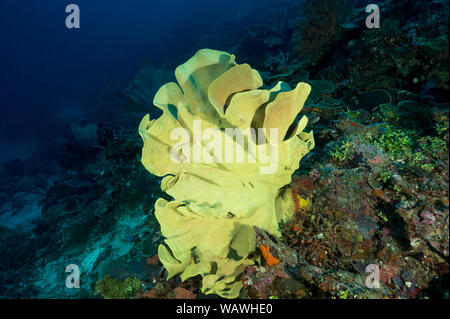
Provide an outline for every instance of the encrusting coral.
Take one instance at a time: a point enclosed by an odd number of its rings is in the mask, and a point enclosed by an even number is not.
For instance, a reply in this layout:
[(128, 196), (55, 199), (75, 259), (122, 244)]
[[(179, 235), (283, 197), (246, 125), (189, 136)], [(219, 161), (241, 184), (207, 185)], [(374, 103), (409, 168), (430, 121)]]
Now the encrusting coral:
[(155, 214), (161, 226), (162, 234), (166, 237), (165, 245), (160, 245), (158, 252), (159, 258), (168, 271), (168, 279), (179, 273), (182, 280), (198, 275), (203, 277), (202, 292), (206, 294), (214, 293), (226, 298), (236, 298), (244, 284), (238, 278), (244, 269), (255, 262), (256, 240), (253, 225), (263, 229), (276, 236), (281, 236), (277, 224), (293, 215), (294, 207), (287, 185), (291, 182), (291, 175), (298, 168), (299, 160), (314, 147), (313, 133), (302, 132), (308, 122), (306, 117), (295, 120), (311, 90), (307, 83), (300, 83), (293, 89), (281, 81), (270, 90), (259, 89), (263, 84), (260, 74), (247, 64), (236, 64), (234, 54), (203, 48), (184, 64), (177, 67), (175, 74), (178, 84), (173, 82), (163, 85), (155, 95), (154, 104), (164, 112), (160, 118), (150, 120), (149, 114), (143, 118), (139, 127), (139, 132), (144, 142), (142, 162), (146, 169), (153, 174), (164, 177), (161, 183), (161, 189), (174, 198), (171, 202), (161, 198), (155, 203)]

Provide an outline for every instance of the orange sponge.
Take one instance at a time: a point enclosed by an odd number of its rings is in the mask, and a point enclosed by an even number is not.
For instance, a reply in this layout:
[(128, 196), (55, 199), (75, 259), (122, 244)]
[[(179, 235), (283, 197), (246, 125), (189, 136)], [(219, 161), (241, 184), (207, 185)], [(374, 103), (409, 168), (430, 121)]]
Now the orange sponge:
[(277, 265), (280, 261), (275, 257), (271, 255), (269, 251), (271, 247), (265, 246), (261, 244), (259, 247), (262, 253), (262, 255), (268, 265), (271, 266)]

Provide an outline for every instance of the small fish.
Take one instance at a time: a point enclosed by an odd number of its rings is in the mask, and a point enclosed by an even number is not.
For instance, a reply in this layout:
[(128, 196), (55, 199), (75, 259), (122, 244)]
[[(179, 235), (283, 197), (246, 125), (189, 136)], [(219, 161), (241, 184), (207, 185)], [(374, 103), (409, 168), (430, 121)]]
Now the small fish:
[(309, 158), (313, 156), (314, 154), (315, 153), (311, 151), (307, 153), (304, 157), (305, 158)]
[(346, 120), (345, 122), (349, 124), (354, 127), (358, 126), (358, 123), (354, 122), (355, 121)]
[(314, 117), (310, 119), (310, 123), (312, 124), (317, 123), (320, 119), (320, 115), (318, 115), (314, 116)]

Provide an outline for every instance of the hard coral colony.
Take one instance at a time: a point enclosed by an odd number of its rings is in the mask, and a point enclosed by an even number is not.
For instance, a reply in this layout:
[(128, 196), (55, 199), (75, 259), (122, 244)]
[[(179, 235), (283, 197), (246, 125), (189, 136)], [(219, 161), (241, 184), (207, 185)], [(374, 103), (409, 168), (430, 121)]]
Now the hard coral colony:
[[(297, 123), (295, 120), (311, 90), (309, 84), (299, 83), (294, 90), (281, 80), (270, 90), (259, 89), (264, 84), (259, 74), (247, 64), (236, 64), (234, 55), (209, 49), (198, 50), (193, 57), (176, 69), (175, 74), (178, 84), (172, 82), (163, 85), (155, 95), (154, 104), (164, 112), (158, 119), (150, 120), (148, 115), (143, 118), (138, 130), (144, 142), (142, 153), (142, 163), (149, 172), (158, 176), (164, 176), (161, 183), (162, 190), (174, 198), (171, 202), (161, 198), (155, 203), (155, 214), (165, 238), (165, 245), (159, 245), (158, 256), (168, 272), (168, 279), (180, 273), (182, 281), (198, 275), (202, 275), (202, 292), (206, 294), (216, 294), (226, 298), (236, 298), (244, 284), (238, 278), (245, 268), (255, 263), (256, 237), (254, 226), (265, 230), (277, 237), (282, 236), (278, 227), (279, 222), (291, 218), (295, 210), (288, 187), (292, 174), (298, 167), (299, 160), (314, 147), (313, 133), (303, 131), (308, 121), (304, 115)], [(175, 143), (171, 138), (171, 131), (183, 128), (193, 134), (193, 122), (200, 119), (204, 129), (217, 129), (223, 140), (228, 141), (238, 153), (242, 151), (247, 161), (194, 163), (182, 161), (172, 161), (170, 153)], [(261, 143), (272, 152), (278, 152), (277, 170), (272, 174), (260, 174), (262, 164), (259, 158), (254, 160), (251, 147), (253, 140), (247, 136), (245, 145), (226, 133), (224, 128), (237, 128), (243, 130), (262, 127), (267, 132), (276, 127), (279, 137), (274, 141), (267, 135)], [(265, 257), (275, 264), (277, 259), (264, 250)], [(211, 148), (205, 148), (214, 156)]]

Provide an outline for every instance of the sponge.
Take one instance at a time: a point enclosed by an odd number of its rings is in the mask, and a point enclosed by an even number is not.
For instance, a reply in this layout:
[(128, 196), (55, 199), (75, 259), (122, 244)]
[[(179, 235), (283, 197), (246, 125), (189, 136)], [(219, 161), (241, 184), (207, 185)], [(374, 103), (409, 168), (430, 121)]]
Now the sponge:
[(287, 189), (292, 173), (298, 168), (299, 162), (314, 146), (313, 132), (304, 132), (307, 122), (307, 116), (295, 120), (312, 88), (306, 83), (300, 83), (293, 89), (281, 81), (270, 90), (261, 89), (263, 82), (258, 72), (246, 64), (236, 64), (234, 55), (210, 49), (201, 49), (185, 63), (176, 68), (175, 73), (178, 84), (173, 82), (163, 85), (156, 94), (153, 103), (164, 112), (158, 119), (151, 119), (147, 114), (141, 121), (139, 132), (144, 142), (142, 153), (142, 163), (150, 173), (163, 177), (161, 184), (162, 190), (174, 198), (171, 202), (159, 198), (155, 205), (155, 214), (166, 242), (159, 247), (158, 254), (170, 277), (180, 274), (182, 280), (198, 275), (202, 276), (202, 292), (228, 298), (238, 297), (243, 284), (238, 278), (246, 266), (254, 264), (256, 254), (254, 225), (264, 229), (275, 236), (280, 236), (278, 225), (281, 220), (292, 218), (294, 205)]

